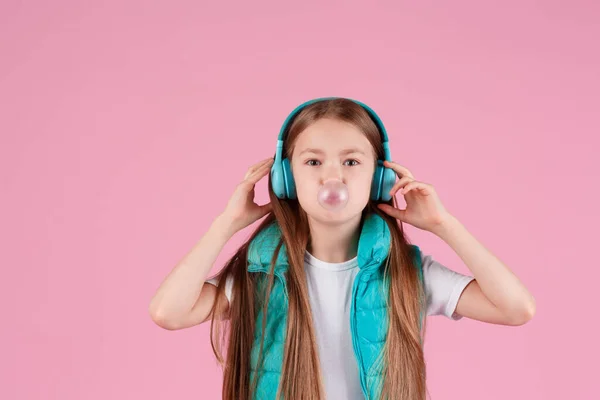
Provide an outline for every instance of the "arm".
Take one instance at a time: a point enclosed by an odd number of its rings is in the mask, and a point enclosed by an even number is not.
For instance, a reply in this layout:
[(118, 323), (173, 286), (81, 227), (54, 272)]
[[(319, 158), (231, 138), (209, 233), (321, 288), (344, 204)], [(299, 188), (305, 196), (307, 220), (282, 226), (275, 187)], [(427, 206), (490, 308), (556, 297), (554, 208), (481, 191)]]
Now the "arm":
[(491, 323), (507, 325), (522, 325), (528, 321), (534, 316), (536, 307), (535, 299), (513, 272), (489, 251), (452, 215), (448, 215), (432, 232), (446, 242), (464, 262), (476, 279), (469, 283), (463, 292), (456, 307), (456, 313), (469, 318)]
[[(254, 200), (254, 194), (255, 184), (263, 177), (268, 174), (274, 159), (270, 157), (255, 164), (249, 168), (242, 182), (238, 184), (225, 209), (213, 222), (208, 231), (194, 247), (178, 264), (165, 279), (152, 299), (149, 308), (152, 319), (159, 325), (167, 329), (180, 329), (201, 323), (208, 319), (210, 311), (215, 301), (216, 289), (214, 285), (204, 285), (207, 275), (226, 242), (232, 237), (234, 233), (248, 226), (271, 211), (271, 204), (257, 205)], [(226, 295), (223, 293), (222, 309), (214, 310), (221, 317), (226, 317), (229, 307)]]
[[(154, 322), (163, 328), (171, 330), (184, 328), (204, 322), (210, 317), (209, 313), (215, 301), (216, 287), (210, 284), (204, 285), (207, 276), (215, 261), (225, 244), (235, 233), (229, 220), (221, 214), (214, 220), (209, 229), (196, 245), (192, 249), (172, 270), (163, 281), (150, 302), (149, 312)], [(225, 315), (228, 310), (228, 301), (221, 301), (223, 308), (215, 311), (220, 315)]]

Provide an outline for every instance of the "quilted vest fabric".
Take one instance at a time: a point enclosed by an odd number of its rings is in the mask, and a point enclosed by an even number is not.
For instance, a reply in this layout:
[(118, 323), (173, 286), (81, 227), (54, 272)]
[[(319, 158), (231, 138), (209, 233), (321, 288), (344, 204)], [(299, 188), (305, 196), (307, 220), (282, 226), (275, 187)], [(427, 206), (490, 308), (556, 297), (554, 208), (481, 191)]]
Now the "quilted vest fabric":
[[(354, 352), (358, 366), (362, 391), (366, 399), (378, 399), (383, 379), (382, 353), (387, 335), (388, 323), (388, 308), (386, 304), (389, 282), (384, 282), (382, 265), (387, 257), (390, 246), (390, 232), (385, 220), (373, 212), (365, 216), (359, 239), (357, 255), (359, 270), (355, 278), (352, 289), (350, 316), (350, 326)], [(274, 268), (274, 281), (267, 312), (262, 364), (258, 366), (262, 326), (264, 296), (266, 296), (270, 263), (279, 242), (281, 234), (277, 223), (273, 223), (258, 234), (250, 244), (248, 252), (248, 271), (261, 274), (257, 279), (256, 297), (258, 308), (253, 346), (251, 350), (250, 371), (250, 384), (258, 373), (258, 383), (254, 398), (262, 400), (275, 399), (282, 371), (287, 320), (288, 299), (285, 275), (289, 265), (284, 243), (282, 244)], [(420, 251), (417, 246), (413, 246), (419, 278), (423, 280)]]

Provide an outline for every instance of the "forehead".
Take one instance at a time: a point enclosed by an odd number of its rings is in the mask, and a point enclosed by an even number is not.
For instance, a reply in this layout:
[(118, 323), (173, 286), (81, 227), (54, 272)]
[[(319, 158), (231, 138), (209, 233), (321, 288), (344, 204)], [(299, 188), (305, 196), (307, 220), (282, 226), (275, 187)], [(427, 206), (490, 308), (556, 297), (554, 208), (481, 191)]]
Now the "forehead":
[(363, 133), (354, 125), (348, 122), (325, 118), (317, 121), (300, 133), (296, 140), (293, 153), (298, 154), (306, 148), (316, 148), (332, 154), (344, 149), (351, 147), (357, 148), (363, 150), (367, 155), (373, 151), (371, 144)]

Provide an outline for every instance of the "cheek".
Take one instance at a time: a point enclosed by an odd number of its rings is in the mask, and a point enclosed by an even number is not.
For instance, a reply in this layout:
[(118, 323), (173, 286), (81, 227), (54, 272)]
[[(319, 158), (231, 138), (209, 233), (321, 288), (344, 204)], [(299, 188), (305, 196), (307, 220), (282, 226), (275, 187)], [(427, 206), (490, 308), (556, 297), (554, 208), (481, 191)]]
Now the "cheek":
[(348, 184), (359, 187), (366, 187), (370, 186), (372, 181), (373, 175), (373, 171), (367, 170), (356, 171), (354, 174), (348, 176)]
[(354, 176), (348, 179), (348, 186), (350, 194), (350, 201), (356, 204), (363, 204), (369, 201), (371, 192), (372, 181), (373, 177), (373, 172), (365, 171), (361, 171), (361, 173)]
[(314, 203), (317, 202), (317, 196), (319, 188), (318, 179), (315, 178), (308, 175), (303, 171), (294, 174), (294, 183), (295, 183), (297, 199), (303, 208), (309, 207), (310, 203)]
[(310, 172), (305, 169), (300, 168), (293, 172), (294, 181), (297, 189), (301, 189), (303, 191), (314, 190), (314, 188), (318, 188), (318, 177), (311, 176)]
[(358, 202), (363, 203), (369, 199), (371, 190), (372, 181), (372, 177), (370, 174), (367, 178), (362, 176), (358, 179), (355, 179), (349, 182), (350, 200), (354, 202)]

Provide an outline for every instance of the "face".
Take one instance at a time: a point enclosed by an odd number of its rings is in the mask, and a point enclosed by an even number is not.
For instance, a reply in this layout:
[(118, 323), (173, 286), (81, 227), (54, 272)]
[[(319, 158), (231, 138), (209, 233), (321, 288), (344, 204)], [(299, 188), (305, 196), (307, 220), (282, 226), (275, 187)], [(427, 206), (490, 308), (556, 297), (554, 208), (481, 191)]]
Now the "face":
[[(362, 212), (369, 200), (372, 180), (375, 168), (375, 156), (373, 148), (368, 140), (362, 132), (352, 124), (342, 121), (324, 118), (319, 120), (299, 134), (292, 153), (291, 162), (291, 167), (295, 182), (298, 201), (307, 214), (312, 218), (322, 222), (342, 222), (355, 217)], [(320, 186), (329, 179), (339, 179), (347, 185), (349, 196), (348, 202), (344, 208), (338, 211), (329, 211), (320, 205), (317, 199)]]

